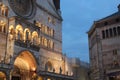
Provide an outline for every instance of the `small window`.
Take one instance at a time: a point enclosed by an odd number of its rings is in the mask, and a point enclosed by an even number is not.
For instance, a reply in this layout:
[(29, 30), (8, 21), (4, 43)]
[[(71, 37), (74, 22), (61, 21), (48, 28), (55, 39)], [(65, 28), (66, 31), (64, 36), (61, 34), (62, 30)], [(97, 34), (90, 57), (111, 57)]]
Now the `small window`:
[(102, 38), (105, 39), (105, 31), (102, 31)]
[(109, 33), (107, 29), (106, 31), (106, 38), (110, 37), (109, 36)]
[(112, 29), (109, 29), (110, 37), (113, 37), (113, 34)]
[(4, 5), (2, 5), (1, 8), (1, 13), (2, 15), (7, 17), (8, 15), (8, 7)]
[(117, 32), (116, 28), (113, 28), (114, 36), (117, 36)]
[(117, 55), (117, 50), (113, 50), (113, 55)]
[(119, 65), (118, 61), (114, 61), (114, 67), (118, 67)]
[(120, 35), (120, 26), (118, 26), (117, 29), (118, 35)]
[(5, 16), (8, 17), (8, 9), (6, 9), (5, 12)]
[(116, 22), (119, 22), (120, 20), (118, 17), (116, 20)]

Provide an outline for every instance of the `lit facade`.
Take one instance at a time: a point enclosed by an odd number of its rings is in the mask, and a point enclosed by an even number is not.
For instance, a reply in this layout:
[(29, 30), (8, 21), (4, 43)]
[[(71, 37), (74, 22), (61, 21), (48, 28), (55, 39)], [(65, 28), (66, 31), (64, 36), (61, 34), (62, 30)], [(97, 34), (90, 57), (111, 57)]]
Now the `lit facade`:
[(62, 54), (62, 18), (60, 12), (60, 0), (0, 0), (0, 42), (0, 80), (73, 80), (72, 74), (73, 75), (72, 69), (69, 65), (67, 61), (67, 57)]
[(115, 13), (111, 15), (99, 20), (94, 22), (93, 26), (91, 28), (88, 33), (89, 41), (89, 45), (90, 61), (90, 67), (91, 71), (89, 72), (91, 79), (92, 80), (119, 80), (120, 78), (120, 72), (119, 74), (120, 70), (120, 4), (118, 7), (118, 12)]

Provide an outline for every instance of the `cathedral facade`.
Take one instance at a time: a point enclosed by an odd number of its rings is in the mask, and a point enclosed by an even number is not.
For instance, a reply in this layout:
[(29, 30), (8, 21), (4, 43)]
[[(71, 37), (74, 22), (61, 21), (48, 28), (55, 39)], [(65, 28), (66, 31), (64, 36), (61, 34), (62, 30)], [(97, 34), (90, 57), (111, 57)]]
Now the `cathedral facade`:
[(72, 78), (73, 73), (72, 69), (67, 61), (67, 57), (66, 56), (62, 54), (62, 19), (60, 11), (60, 0), (0, 0), (0, 51), (0, 80), (73, 80), (73, 76)]

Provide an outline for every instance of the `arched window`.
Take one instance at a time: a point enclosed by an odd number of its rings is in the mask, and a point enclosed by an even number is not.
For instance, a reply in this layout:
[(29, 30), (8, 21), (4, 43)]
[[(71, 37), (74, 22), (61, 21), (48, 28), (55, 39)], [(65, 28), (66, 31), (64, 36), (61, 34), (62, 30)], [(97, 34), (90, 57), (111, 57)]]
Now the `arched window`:
[(23, 30), (22, 25), (19, 25), (19, 23), (16, 27), (16, 39), (21, 40), (25, 39), (23, 37)]
[(6, 16), (7, 18), (8, 14), (8, 7), (4, 5), (2, 5), (1, 8), (1, 15)]
[(52, 28), (50, 31), (50, 36), (54, 37), (54, 30)]
[(5, 34), (6, 30), (6, 21), (5, 23), (2, 19), (0, 22), (0, 32), (4, 32)]
[(109, 29), (110, 37), (113, 37), (113, 33), (111, 28)]
[(115, 27), (113, 28), (114, 36), (117, 36), (117, 31)]
[(44, 34), (45, 32), (45, 26), (43, 25), (41, 25), (41, 30)]
[(42, 35), (41, 40), (41, 45), (44, 46), (44, 37)]
[(45, 43), (44, 46), (47, 47), (48, 45), (48, 41), (45, 37), (44, 42)]
[(38, 45), (38, 34), (35, 30), (32, 34), (32, 41), (34, 45)]
[(120, 26), (118, 26), (117, 29), (118, 35), (120, 35)]
[(54, 44), (52, 40), (50, 42), (50, 48), (53, 49), (54, 49)]
[(45, 34), (48, 34), (48, 29), (46, 25), (45, 28)]
[(48, 40), (48, 48), (50, 48), (50, 42), (52, 41)]
[(24, 40), (26, 41), (30, 41), (31, 39), (31, 32), (27, 27), (24, 31)]

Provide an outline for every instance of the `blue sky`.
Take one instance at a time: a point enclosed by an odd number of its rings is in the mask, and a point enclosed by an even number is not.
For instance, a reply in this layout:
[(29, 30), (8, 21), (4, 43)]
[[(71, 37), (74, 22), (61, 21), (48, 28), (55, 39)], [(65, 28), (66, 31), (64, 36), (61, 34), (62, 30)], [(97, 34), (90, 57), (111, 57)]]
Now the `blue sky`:
[(73, 57), (77, 57), (81, 59), (83, 61), (89, 62), (89, 58), (88, 43), (87, 33), (85, 33), (89, 30), (93, 23), (93, 21), (95, 21), (105, 17), (118, 11), (118, 7), (117, 9), (118, 4), (120, 4), (120, 0), (61, 0), (61, 8), (63, 20), (63, 27), (62, 25), (63, 29), (63, 53), (65, 53), (68, 55), (66, 56)]

